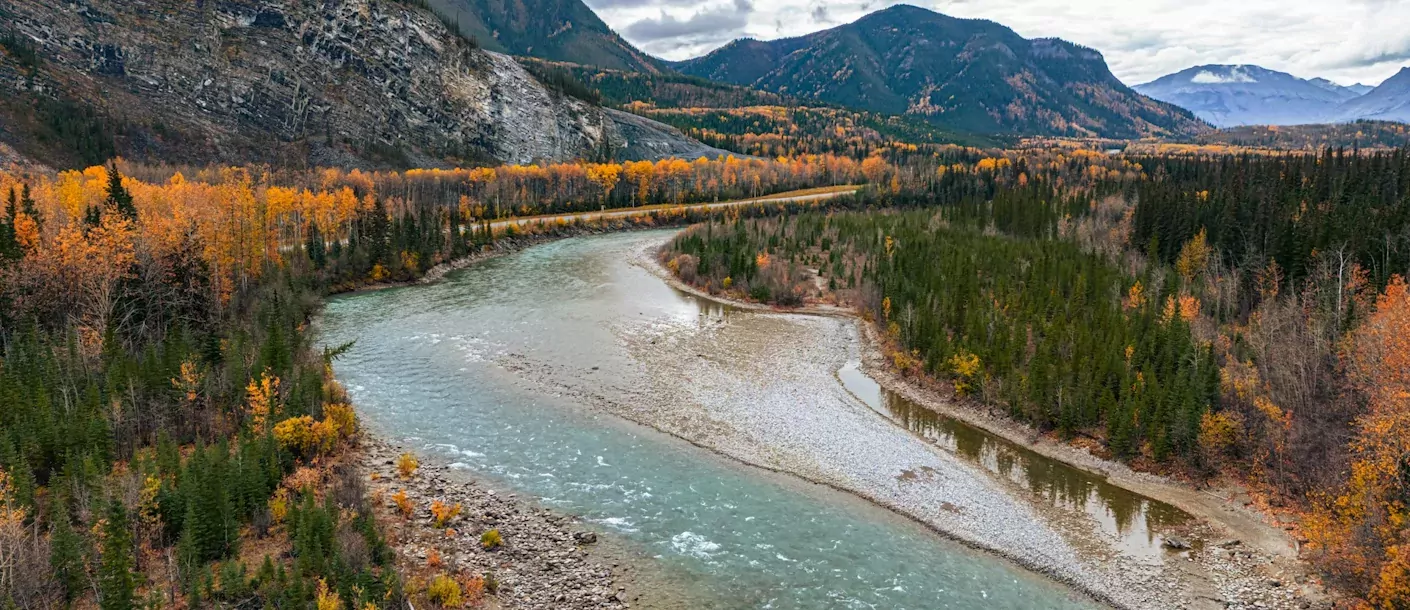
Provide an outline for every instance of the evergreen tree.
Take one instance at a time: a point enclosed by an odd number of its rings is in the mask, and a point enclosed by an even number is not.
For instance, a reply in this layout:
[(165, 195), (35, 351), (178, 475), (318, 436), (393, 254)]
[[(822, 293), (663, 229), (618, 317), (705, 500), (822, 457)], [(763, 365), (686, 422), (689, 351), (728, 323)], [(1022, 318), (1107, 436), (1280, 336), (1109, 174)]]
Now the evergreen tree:
[(119, 499), (114, 498), (109, 503), (105, 516), (106, 520), (103, 529), (104, 536), (101, 547), (101, 562), (99, 574), (100, 609), (105, 610), (131, 610), (135, 608), (134, 595), (135, 587), (133, 545), (133, 539), (129, 524), (128, 512)]
[(316, 221), (311, 221), (309, 227), (306, 245), (306, 251), (315, 269), (323, 269), (326, 263), (326, 252), (325, 243)]
[(16, 238), (15, 220), (19, 207), (16, 190), (12, 188), (9, 192), (5, 218), (0, 220), (0, 259), (17, 259), (21, 257), (22, 253)]
[(112, 206), (126, 219), (136, 221), (138, 214), (132, 197), (122, 184), (122, 177), (115, 165), (110, 166), (108, 176), (107, 203)]
[(27, 183), (22, 186), (21, 201), (21, 210), (28, 216), (38, 225), (42, 227), (42, 218), (38, 211), (31, 194), (29, 185)]
[(70, 522), (70, 517), (66, 504), (61, 497), (57, 497), (53, 507), (51, 532), (50, 567), (52, 573), (63, 589), (66, 601), (72, 601), (82, 593), (84, 586), (84, 561), (83, 540), (73, 529)]

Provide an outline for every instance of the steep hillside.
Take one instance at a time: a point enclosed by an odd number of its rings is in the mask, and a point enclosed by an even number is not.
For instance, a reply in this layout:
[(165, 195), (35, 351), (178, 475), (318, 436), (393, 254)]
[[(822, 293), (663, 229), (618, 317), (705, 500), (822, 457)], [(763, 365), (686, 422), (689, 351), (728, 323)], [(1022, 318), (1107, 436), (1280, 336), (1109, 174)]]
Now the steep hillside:
[(1221, 127), (1245, 125), (1292, 125), (1324, 122), (1332, 119), (1339, 104), (1358, 95), (1355, 91), (1323, 79), (1306, 80), (1289, 74), (1251, 65), (1205, 65), (1190, 68), (1135, 87), (1141, 93), (1188, 109), (1204, 120)]
[(646, 73), (608, 69), (575, 63), (520, 59), (522, 63), (543, 65), (567, 71), (578, 81), (584, 83), (598, 93), (601, 103), (618, 107), (637, 102), (661, 108), (690, 107), (727, 108), (764, 105), (785, 105), (794, 106), (819, 102), (803, 100), (780, 94), (668, 71), (659, 73)]
[(1366, 94), (1343, 103), (1337, 110), (1337, 119), (1343, 121), (1362, 119), (1410, 122), (1410, 68), (1402, 68), (1399, 72)]
[(116, 153), (130, 158), (191, 162), (271, 162), (283, 165), (398, 166), (495, 161), (522, 162), (595, 156), (608, 149), (629, 156), (633, 151), (614, 121), (600, 108), (547, 89), (510, 57), (474, 48), (424, 8), (380, 0), (330, 0), (316, 4), (292, 0), (224, 0), (220, 2), (93, 0), (80, 4), (16, 0), (5, 5), (0, 23), (0, 82), (7, 93), (0, 101), (0, 136), (27, 156), (59, 166), (98, 162)]
[(899, 145), (921, 146), (951, 144), (994, 146), (994, 139), (945, 129), (916, 116), (886, 114), (837, 106), (813, 99), (795, 97), (673, 72), (650, 74), (606, 69), (578, 64), (519, 59), (535, 74), (567, 73), (575, 82), (585, 83), (601, 103), (676, 127), (688, 137), (738, 153), (766, 157), (827, 153), (862, 159), (882, 149)]
[(462, 35), (472, 38), (489, 50), (640, 72), (660, 72), (659, 61), (638, 50), (612, 30), (581, 0), (418, 0), (444, 17), (447, 22), (458, 27)]
[(955, 130), (984, 133), (1125, 137), (1194, 134), (1205, 127), (1185, 110), (1138, 95), (1114, 78), (1099, 52), (1056, 39), (1026, 40), (1008, 28), (990, 21), (957, 19), (912, 6), (899, 5), (869, 15), (853, 23), (797, 38), (765, 42), (752, 40), (736, 41), (703, 57), (672, 64), (684, 73), (880, 112), (917, 115)]

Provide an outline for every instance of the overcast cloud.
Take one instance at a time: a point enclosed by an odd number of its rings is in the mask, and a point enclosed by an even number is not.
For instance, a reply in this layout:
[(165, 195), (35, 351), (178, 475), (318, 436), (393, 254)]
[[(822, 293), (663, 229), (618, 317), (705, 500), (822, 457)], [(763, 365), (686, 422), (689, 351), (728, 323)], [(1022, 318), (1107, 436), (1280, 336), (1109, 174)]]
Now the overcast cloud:
[[(910, 3), (957, 17), (990, 19), (1009, 26), (1025, 37), (1058, 37), (1101, 50), (1117, 77), (1129, 84), (1141, 83), (1196, 64), (1255, 64), (1307, 78), (1321, 76), (1343, 84), (1359, 82), (1375, 85), (1410, 63), (1410, 0), (1066, 0), (915, 0)], [(819, 0), (586, 0), (608, 24), (646, 51), (672, 60), (694, 57), (742, 36), (769, 39), (805, 34), (855, 20), (866, 13), (897, 3), (880, 0), (825, 1)]]

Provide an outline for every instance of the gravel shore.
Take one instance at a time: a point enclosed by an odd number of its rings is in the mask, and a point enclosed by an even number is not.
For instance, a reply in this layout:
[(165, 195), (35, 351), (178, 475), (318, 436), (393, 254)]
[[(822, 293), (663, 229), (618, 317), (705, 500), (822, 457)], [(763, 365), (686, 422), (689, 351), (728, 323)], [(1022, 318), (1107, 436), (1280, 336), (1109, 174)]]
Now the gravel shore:
[[(493, 573), (499, 585), (497, 594), (486, 598), (490, 608), (624, 609), (629, 608), (689, 608), (689, 595), (650, 556), (588, 526), (571, 515), (560, 514), (537, 505), (533, 500), (487, 486), (466, 473), (438, 463), (424, 463), (408, 480), (398, 477), (396, 459), (406, 450), (379, 439), (365, 437), (360, 448), (360, 465), (373, 497), (378, 499), (379, 518), (396, 553), (401, 574), (412, 577), (428, 572), (428, 557), (438, 554), (442, 565), (433, 571), (474, 575)], [(434, 501), (462, 505), (462, 512), (443, 528), (435, 528), (429, 506)], [(482, 532), (496, 528), (504, 541), (498, 549), (486, 550), (479, 544)], [(415, 508), (411, 517), (403, 518), (392, 497), (402, 490)]]

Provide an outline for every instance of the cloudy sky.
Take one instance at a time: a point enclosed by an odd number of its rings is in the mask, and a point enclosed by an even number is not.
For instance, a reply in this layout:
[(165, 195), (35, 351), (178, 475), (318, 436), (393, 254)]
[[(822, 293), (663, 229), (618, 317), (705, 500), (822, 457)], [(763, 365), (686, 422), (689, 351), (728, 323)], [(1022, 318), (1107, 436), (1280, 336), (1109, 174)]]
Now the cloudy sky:
[[(1320, 76), (1342, 83), (1377, 84), (1410, 63), (1410, 0), (921, 0), (908, 2), (957, 17), (990, 19), (1009, 26), (1025, 37), (1058, 37), (1101, 50), (1116, 75), (1128, 84), (1138, 84), (1194, 65), (1217, 63), (1253, 63), (1306, 78)], [(697, 56), (740, 36), (770, 39), (804, 34), (855, 20), (865, 14), (896, 3), (879, 0), (586, 0), (608, 24), (643, 50), (672, 60)]]

